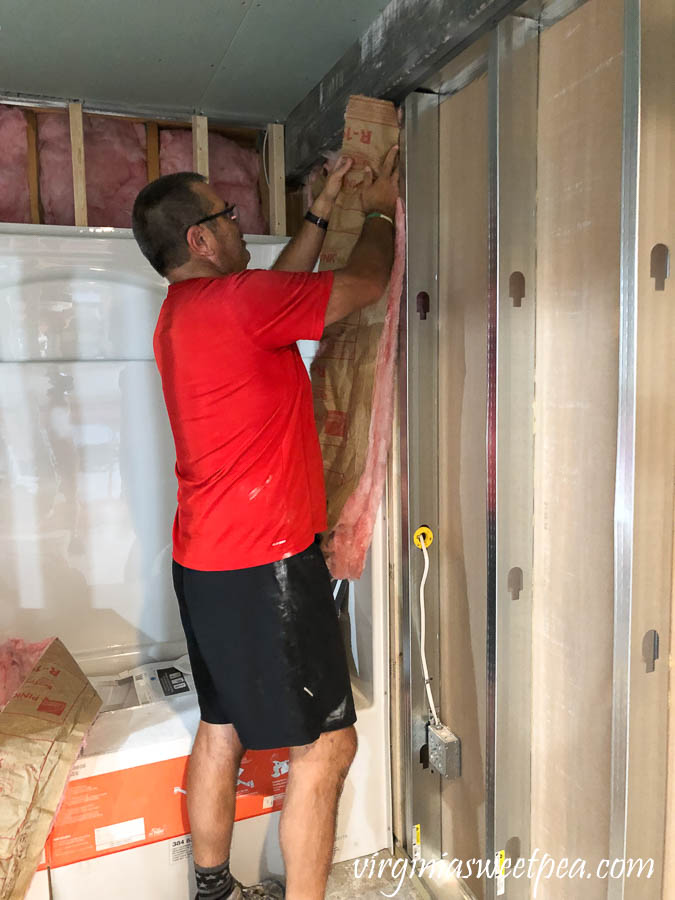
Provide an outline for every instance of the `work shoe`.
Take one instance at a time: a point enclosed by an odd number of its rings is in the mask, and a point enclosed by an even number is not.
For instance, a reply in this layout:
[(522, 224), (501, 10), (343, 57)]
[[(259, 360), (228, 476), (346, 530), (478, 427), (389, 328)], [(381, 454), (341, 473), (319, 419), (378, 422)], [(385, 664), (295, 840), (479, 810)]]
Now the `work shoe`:
[[(235, 881), (235, 886), (232, 892), (228, 896), (227, 900), (284, 900), (285, 892), (283, 885), (279, 882), (273, 879), (267, 879), (256, 884), (247, 886)], [(198, 894), (194, 899), (198, 900)]]
[[(285, 892), (283, 885), (279, 882), (273, 879), (267, 879), (256, 884), (248, 886), (238, 884), (241, 894), (242, 900), (284, 900)], [(232, 900), (239, 900), (235, 892), (232, 896)]]

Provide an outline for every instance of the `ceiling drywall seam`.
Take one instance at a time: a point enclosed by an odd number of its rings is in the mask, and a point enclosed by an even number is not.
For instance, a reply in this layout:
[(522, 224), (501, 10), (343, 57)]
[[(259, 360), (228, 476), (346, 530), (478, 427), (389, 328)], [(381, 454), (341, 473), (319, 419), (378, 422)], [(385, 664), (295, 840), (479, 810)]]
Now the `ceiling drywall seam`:
[(214, 81), (222, 69), (225, 59), (249, 15), (253, 0), (246, 0), (247, 4), (246, 12), (239, 22), (224, 50), (218, 63), (215, 67), (212, 75), (204, 89), (199, 99), (199, 105), (194, 109), (198, 110), (201, 109), (205, 97)]

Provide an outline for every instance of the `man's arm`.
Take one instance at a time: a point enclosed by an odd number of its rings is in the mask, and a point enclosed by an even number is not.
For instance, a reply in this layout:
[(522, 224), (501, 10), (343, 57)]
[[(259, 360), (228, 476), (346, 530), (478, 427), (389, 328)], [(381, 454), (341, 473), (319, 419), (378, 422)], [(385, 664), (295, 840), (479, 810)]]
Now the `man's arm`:
[(374, 182), (372, 172), (367, 171), (361, 196), (363, 209), (366, 213), (377, 212), (389, 218), (392, 222), (380, 216), (366, 219), (360, 236), (345, 267), (335, 271), (333, 285), (325, 316), (325, 326), (340, 320), (355, 311), (377, 302), (386, 289), (394, 257), (394, 228), (392, 223), (395, 218), (397, 201), (399, 195), (397, 158), (398, 147), (394, 146), (388, 153), (383, 164), (381, 173)]
[[(303, 219), (300, 230), (286, 246), (272, 267), (273, 270), (298, 272), (311, 272), (315, 266), (327, 231), (315, 224)], [(339, 161), (335, 169), (328, 177), (324, 189), (314, 201), (310, 210), (317, 217), (328, 220), (331, 214), (345, 174), (350, 170), (353, 161), (346, 157)]]

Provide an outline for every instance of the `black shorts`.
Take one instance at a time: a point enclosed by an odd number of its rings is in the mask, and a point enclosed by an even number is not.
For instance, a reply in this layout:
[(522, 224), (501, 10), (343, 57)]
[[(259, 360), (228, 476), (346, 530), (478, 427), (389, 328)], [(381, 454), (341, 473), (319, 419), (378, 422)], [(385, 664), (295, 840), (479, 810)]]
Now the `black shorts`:
[(234, 725), (245, 749), (267, 749), (304, 745), (315, 741), (321, 733), (349, 727), (356, 719), (346, 657), (334, 604), (329, 574), (317, 542), (304, 551), (281, 561), (255, 567), (225, 571), (198, 571), (173, 563), (173, 577), (203, 722)]

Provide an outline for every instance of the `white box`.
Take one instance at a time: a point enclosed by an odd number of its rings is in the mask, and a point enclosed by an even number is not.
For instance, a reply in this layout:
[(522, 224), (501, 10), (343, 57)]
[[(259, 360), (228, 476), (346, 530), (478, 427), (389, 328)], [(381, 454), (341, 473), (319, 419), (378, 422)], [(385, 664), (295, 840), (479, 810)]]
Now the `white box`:
[(28, 890), (25, 896), (24, 900), (51, 900), (49, 885), (49, 872), (45, 869), (40, 869), (35, 874)]
[[(148, 900), (181, 900), (189, 895), (192, 873), (192, 863), (185, 793), (185, 781), (188, 758), (199, 720), (199, 711), (194, 693), (136, 707), (102, 713), (91, 729), (83, 755), (76, 763), (47, 845), (54, 899), (75, 900), (96, 896), (97, 900), (118, 899), (123, 884)], [(288, 750), (250, 751), (242, 760), (237, 797), (237, 820), (233, 836), (232, 869), (241, 880), (252, 882), (270, 873), (281, 874), (283, 870), (278, 844), (277, 825), (288, 776)], [(42, 900), (40, 894), (30, 900)]]

